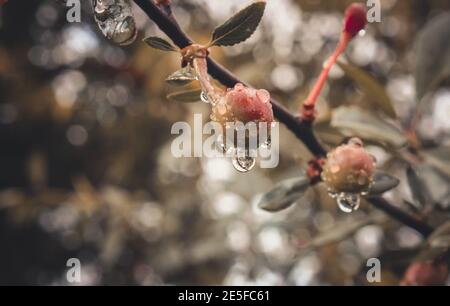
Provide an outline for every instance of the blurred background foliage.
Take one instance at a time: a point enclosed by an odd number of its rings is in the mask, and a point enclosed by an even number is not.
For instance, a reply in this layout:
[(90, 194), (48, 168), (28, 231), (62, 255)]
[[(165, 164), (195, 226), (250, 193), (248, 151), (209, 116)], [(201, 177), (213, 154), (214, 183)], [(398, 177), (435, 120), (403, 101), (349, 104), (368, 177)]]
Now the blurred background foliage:
[[(209, 117), (209, 107), (204, 104), (177, 104), (166, 99), (167, 90), (164, 79), (179, 67), (180, 57), (150, 49), (140, 40), (149, 35), (163, 36), (151, 21), (135, 6), (134, 11), (140, 33), (137, 41), (129, 47), (118, 47), (105, 40), (94, 23), (90, 1), (83, 1), (82, 22), (69, 24), (65, 18), (66, 8), (52, 0), (11, 0), (0, 9), (0, 284), (66, 284), (66, 260), (72, 256), (82, 260), (82, 284), (149, 285), (157, 284), (300, 285), (342, 285), (365, 284), (366, 260), (371, 257), (382, 258), (383, 284), (396, 284), (423, 242), (421, 236), (365, 205), (355, 214), (343, 215), (321, 185), (312, 190), (294, 206), (278, 214), (265, 213), (255, 207), (256, 199), (282, 179), (296, 176), (311, 156), (290, 132), (281, 125), (280, 166), (271, 170), (256, 169), (247, 174), (238, 174), (226, 159), (174, 159), (170, 152), (170, 126), (177, 121), (192, 121), (194, 112)], [(264, 20), (254, 36), (246, 42), (231, 48), (214, 49), (211, 55), (246, 81), (259, 88), (266, 88), (294, 112), (316, 79), (324, 60), (333, 50), (340, 34), (342, 13), (351, 1), (299, 0), (269, 0)], [(433, 16), (450, 8), (448, 0), (382, 0), (382, 23), (369, 25), (366, 35), (355, 40), (346, 55), (346, 60), (368, 71), (383, 84), (401, 120), (406, 122), (416, 106), (413, 72), (413, 41), (420, 28)], [(200, 43), (207, 43), (212, 29), (245, 5), (239, 0), (174, 0), (174, 11), (182, 27)], [(337, 67), (320, 103), (318, 132), (322, 140), (331, 144), (340, 142), (345, 137), (327, 125), (332, 108), (344, 105), (357, 105), (368, 109), (367, 96)], [(419, 126), (419, 133), (424, 142), (448, 144), (450, 132), (450, 90), (443, 85), (428, 101)], [(411, 209), (403, 200), (413, 202), (402, 165), (388, 148), (373, 145), (369, 148), (383, 168), (402, 179), (401, 187), (387, 196), (405, 209)], [(422, 171), (435, 199), (441, 199), (439, 219), (447, 215), (449, 200), (448, 177), (425, 166)]]

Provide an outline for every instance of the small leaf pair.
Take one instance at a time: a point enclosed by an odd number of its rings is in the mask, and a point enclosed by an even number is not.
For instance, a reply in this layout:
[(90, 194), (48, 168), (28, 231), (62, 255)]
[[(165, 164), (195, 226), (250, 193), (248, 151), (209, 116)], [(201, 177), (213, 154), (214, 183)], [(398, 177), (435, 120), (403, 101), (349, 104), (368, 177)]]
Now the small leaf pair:
[[(257, 28), (263, 16), (266, 4), (266, 1), (257, 1), (242, 10), (226, 21), (225, 23), (218, 27), (213, 31), (211, 41), (207, 44), (207, 48), (214, 46), (231, 46), (242, 42), (250, 38)], [(162, 51), (171, 52), (177, 52), (180, 50), (164, 39), (157, 37), (148, 37), (143, 40), (151, 47)]]

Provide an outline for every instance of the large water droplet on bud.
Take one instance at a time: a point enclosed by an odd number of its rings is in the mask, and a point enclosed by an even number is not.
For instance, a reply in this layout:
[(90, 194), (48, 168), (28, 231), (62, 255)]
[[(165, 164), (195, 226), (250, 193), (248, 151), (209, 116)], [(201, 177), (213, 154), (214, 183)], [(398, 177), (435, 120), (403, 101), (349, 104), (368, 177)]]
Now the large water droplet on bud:
[(239, 154), (238, 155), (238, 150), (235, 150), (235, 151), (234, 155), (232, 159), (232, 163), (235, 169), (240, 172), (244, 173), (248, 172), (253, 169), (256, 163), (256, 159), (248, 154), (246, 154), (243, 156)]
[(337, 197), (337, 203), (339, 207), (343, 212), (347, 213), (351, 213), (359, 209), (360, 205), (361, 199), (359, 194), (349, 193), (340, 193)]
[(135, 39), (137, 35), (137, 31), (129, 0), (92, 0), (95, 20), (104, 36), (114, 43), (121, 45), (127, 45), (132, 43)]

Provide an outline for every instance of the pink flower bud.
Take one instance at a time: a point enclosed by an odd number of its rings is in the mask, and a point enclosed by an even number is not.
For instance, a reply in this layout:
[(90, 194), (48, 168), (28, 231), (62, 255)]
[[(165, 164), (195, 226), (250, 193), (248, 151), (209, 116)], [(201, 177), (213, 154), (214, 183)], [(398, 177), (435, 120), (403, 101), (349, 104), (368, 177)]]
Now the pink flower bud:
[(219, 102), (213, 109), (213, 119), (224, 124), (227, 122), (232, 122), (239, 121), (244, 123), (253, 122), (257, 123), (260, 122), (265, 122), (270, 123), (274, 120), (273, 115), (272, 106), (270, 102), (270, 96), (269, 92), (263, 89), (258, 90), (247, 87), (242, 84), (238, 83), (233, 89), (229, 89), (224, 98), (223, 103)]
[(364, 29), (367, 23), (366, 10), (365, 6), (363, 4), (355, 3), (348, 7), (345, 13), (344, 32), (348, 33), (352, 38), (356, 35), (363, 29)]
[(407, 286), (438, 286), (445, 285), (449, 272), (447, 264), (435, 264), (431, 262), (416, 262), (409, 267), (406, 272), (403, 280), (401, 284)]
[(366, 151), (361, 140), (357, 138), (352, 138), (349, 143), (338, 147), (328, 154), (326, 162), (323, 168), (322, 178), (332, 192), (361, 193), (368, 191), (373, 181), (373, 177), (375, 169), (375, 160), (373, 156)]

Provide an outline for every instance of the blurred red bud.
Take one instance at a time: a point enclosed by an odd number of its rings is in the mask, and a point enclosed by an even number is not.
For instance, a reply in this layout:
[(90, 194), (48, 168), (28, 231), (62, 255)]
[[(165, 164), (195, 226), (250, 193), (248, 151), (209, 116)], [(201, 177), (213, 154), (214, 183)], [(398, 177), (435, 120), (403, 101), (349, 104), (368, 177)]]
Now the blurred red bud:
[(405, 286), (440, 286), (445, 285), (448, 277), (449, 272), (448, 267), (445, 263), (435, 264), (431, 262), (416, 262), (409, 267), (406, 272), (403, 280), (401, 284)]
[(364, 5), (359, 3), (354, 3), (348, 7), (345, 13), (344, 32), (348, 33), (352, 38), (356, 35), (363, 29), (364, 29), (367, 23), (366, 9)]

